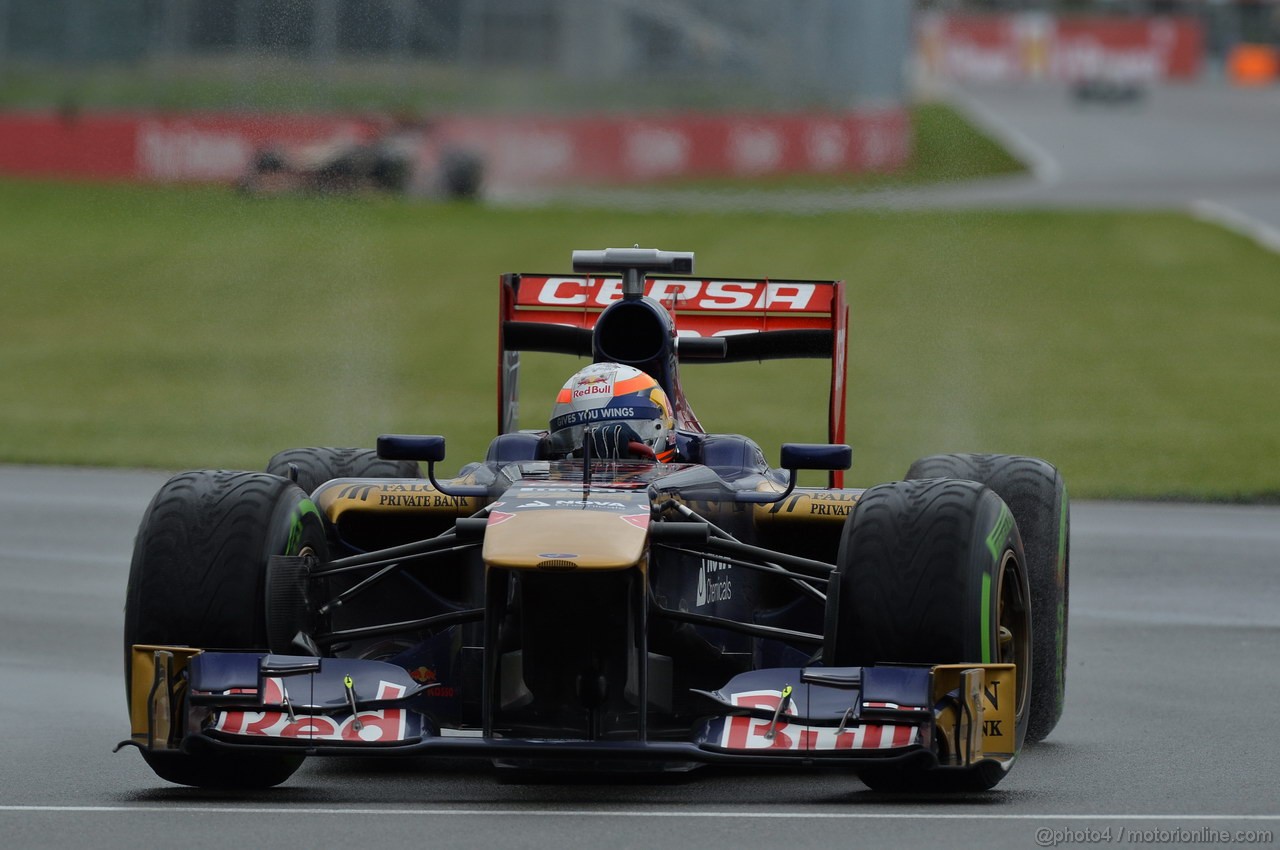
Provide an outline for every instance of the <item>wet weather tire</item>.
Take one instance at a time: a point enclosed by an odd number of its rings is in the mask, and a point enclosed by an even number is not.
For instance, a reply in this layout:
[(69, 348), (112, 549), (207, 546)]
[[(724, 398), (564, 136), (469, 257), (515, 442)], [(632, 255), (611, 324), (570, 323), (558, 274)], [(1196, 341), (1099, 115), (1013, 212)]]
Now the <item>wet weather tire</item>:
[[(269, 623), (267, 597), (273, 578), (270, 565), (273, 555), (311, 555), (324, 559), (325, 535), (323, 520), (306, 494), (287, 479), (269, 474), (205, 470), (179, 473), (161, 487), (144, 514), (136, 540), (126, 595), (124, 639), (126, 694), (132, 686), (130, 647), (135, 644), (185, 645), (214, 649), (269, 649), (289, 652), (288, 646), (270, 646), (269, 635), (293, 634), (292, 623)], [(303, 756), (291, 754), (269, 755), (215, 752), (188, 753), (143, 750), (144, 759), (161, 778), (183, 785), (242, 788), (269, 787), (285, 781), (301, 764)]]
[(296, 468), (298, 486), (307, 493), (312, 493), (323, 483), (338, 478), (421, 478), (421, 470), (417, 461), (396, 461), (379, 458), (374, 449), (317, 447), (305, 447), (281, 451), (271, 458), (266, 469), (267, 473), (290, 478)]
[[(880, 663), (945, 664), (1011, 662), (1018, 664), (1019, 699), (1013, 753), (1019, 751), (1026, 731), (1026, 680), (1031, 638), (1030, 604), (1022, 547), (1016, 524), (1004, 502), (991, 490), (971, 481), (930, 480), (889, 483), (870, 488), (862, 495), (846, 521), (827, 599), (824, 662), (827, 666), (864, 666)], [(858, 768), (858, 776), (874, 790), (985, 790), (995, 785), (1007, 771), (997, 763), (984, 762), (970, 769), (924, 770), (919, 763)], [(1000, 644), (1001, 627), (1011, 627), (1011, 640)]]
[(1032, 457), (985, 454), (946, 454), (918, 459), (907, 472), (906, 479), (952, 478), (976, 481), (995, 491), (1010, 507), (1022, 536), (1031, 591), (1034, 640), (1032, 655), (1033, 680), (1027, 738), (1031, 743), (1045, 739), (1061, 717), (1065, 694), (1069, 597), (1069, 500), (1061, 473), (1051, 463)]

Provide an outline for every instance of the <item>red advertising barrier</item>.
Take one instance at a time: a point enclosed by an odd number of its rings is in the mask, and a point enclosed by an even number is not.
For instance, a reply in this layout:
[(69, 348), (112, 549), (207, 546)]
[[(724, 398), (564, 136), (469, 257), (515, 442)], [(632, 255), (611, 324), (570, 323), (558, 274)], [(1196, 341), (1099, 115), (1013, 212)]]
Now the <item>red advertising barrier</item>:
[(566, 183), (575, 181), (626, 183), (678, 177), (746, 176), (787, 173), (885, 171), (903, 167), (910, 156), (910, 123), (903, 108), (852, 113), (769, 115), (681, 115), (664, 117), (549, 119), (455, 119), (440, 129), (443, 135), (486, 156), (486, 180), (517, 185)]
[(292, 144), (339, 139), (358, 140), (368, 138), (376, 131), (369, 121), (311, 117), (277, 116), (250, 117), (212, 114), (172, 115), (123, 114), (91, 114), (65, 116), (49, 113), (0, 115), (0, 173), (154, 181), (231, 181), (244, 175), (255, 150), (267, 144)]
[(1187, 80), (1199, 75), (1204, 57), (1204, 35), (1199, 19), (1186, 16), (1161, 16), (1128, 18), (1091, 16), (1053, 16), (1042, 12), (998, 15), (922, 14), (917, 27), (917, 51), (924, 70), (940, 78), (981, 82), (1040, 80), (1074, 81), (1101, 77), (1134, 81)]
[[(419, 158), (428, 166), (445, 146), (461, 147), (483, 156), (486, 185), (503, 188), (583, 182), (632, 183), (660, 178), (758, 175), (809, 172), (887, 171), (903, 166), (910, 156), (910, 123), (904, 108), (848, 113), (550, 118), (443, 117), (418, 137)], [(50, 113), (0, 115), (0, 173), (153, 181), (233, 181), (245, 175), (256, 151), (267, 145), (334, 145), (371, 139), (390, 128), (377, 120), (335, 117), (259, 116), (224, 114), (88, 114), (67, 117)]]

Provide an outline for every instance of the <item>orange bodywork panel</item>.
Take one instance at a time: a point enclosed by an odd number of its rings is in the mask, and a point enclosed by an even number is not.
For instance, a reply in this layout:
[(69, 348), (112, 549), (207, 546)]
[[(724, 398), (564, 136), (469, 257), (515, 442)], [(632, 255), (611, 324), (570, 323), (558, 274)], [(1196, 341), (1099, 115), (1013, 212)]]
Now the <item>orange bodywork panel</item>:
[(577, 569), (612, 570), (631, 568), (643, 561), (646, 548), (648, 513), (626, 513), (612, 510), (554, 509), (526, 510), (511, 513), (495, 510), (491, 513), (483, 544), (483, 560), (488, 567), (515, 569), (570, 570)]

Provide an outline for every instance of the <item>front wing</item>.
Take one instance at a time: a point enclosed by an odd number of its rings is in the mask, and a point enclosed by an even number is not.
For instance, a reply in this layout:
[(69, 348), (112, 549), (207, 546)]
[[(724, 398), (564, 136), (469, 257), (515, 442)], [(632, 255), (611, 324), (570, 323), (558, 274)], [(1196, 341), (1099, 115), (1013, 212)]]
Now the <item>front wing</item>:
[(549, 765), (555, 762), (641, 762), (651, 765), (691, 765), (716, 763), (795, 764), (861, 764), (910, 759), (941, 768), (967, 768), (989, 760), (1007, 768), (1014, 758), (1014, 666), (1000, 664), (763, 669), (740, 674), (716, 691), (698, 691), (706, 710), (685, 741), (538, 739), (512, 739), (473, 730), (442, 728), (425, 707), (424, 695), (438, 683), (419, 684), (402, 667), (379, 661), (198, 650), (184, 647), (134, 646), (131, 697), (132, 737), (121, 743), (146, 750), (196, 752), (209, 749), (276, 751), (287, 747), (311, 755), (432, 755), (514, 760)]

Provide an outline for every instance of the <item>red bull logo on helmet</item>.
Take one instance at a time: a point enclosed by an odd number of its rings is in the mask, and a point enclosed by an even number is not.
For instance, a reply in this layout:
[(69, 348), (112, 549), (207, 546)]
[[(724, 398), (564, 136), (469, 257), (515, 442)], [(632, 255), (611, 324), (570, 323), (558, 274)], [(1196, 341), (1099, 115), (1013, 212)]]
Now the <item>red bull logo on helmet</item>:
[(613, 393), (613, 382), (610, 377), (603, 375), (587, 375), (579, 379), (575, 384), (572, 391), (572, 398), (576, 400), (596, 396), (607, 396)]

